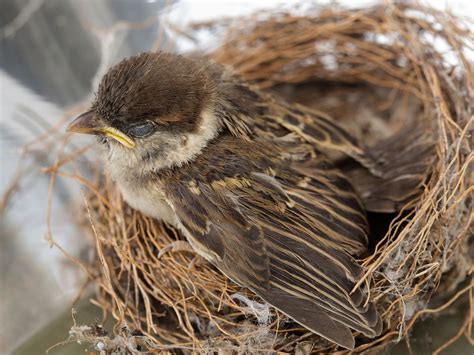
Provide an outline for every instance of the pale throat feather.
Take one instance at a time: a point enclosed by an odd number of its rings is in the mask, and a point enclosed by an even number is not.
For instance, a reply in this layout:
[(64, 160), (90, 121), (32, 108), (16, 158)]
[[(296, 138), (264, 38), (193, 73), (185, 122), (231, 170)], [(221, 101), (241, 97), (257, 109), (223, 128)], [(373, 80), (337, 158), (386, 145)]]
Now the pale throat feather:
[[(210, 141), (218, 135), (221, 127), (219, 120), (211, 110), (203, 110), (199, 126), (194, 132), (176, 135), (162, 131), (158, 136), (153, 136), (144, 144), (139, 144), (133, 149), (124, 148), (115, 144), (111, 145), (107, 160), (107, 169), (118, 186), (125, 201), (133, 208), (150, 217), (161, 220), (179, 227), (179, 222), (173, 209), (166, 199), (166, 195), (159, 181), (148, 179), (146, 183), (142, 183), (144, 175), (163, 169), (178, 167), (191, 161), (200, 154)], [(152, 160), (143, 158), (150, 148), (157, 149), (158, 154)], [(166, 144), (159, 143), (166, 142)]]

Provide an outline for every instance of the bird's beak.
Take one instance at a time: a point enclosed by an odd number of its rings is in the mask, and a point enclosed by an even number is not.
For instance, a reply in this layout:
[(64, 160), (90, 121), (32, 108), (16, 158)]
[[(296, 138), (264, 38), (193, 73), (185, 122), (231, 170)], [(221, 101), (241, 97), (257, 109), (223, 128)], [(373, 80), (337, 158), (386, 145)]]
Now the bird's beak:
[(80, 115), (72, 121), (69, 125), (66, 130), (70, 132), (89, 134), (102, 135), (113, 138), (114, 139), (126, 147), (131, 149), (135, 147), (135, 142), (128, 136), (119, 130), (112, 127), (106, 125), (95, 112), (91, 110)]

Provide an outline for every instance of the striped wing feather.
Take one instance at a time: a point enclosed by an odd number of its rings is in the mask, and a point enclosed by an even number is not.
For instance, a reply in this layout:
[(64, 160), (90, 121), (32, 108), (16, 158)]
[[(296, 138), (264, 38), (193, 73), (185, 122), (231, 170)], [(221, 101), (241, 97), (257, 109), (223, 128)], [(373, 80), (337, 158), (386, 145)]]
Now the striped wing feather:
[(181, 182), (169, 187), (170, 199), (182, 224), (193, 238), (216, 256), (213, 261), (220, 270), (236, 282), (251, 289), (265, 300), (314, 332), (346, 348), (352, 348), (355, 344), (349, 327), (370, 336), (376, 336), (381, 329), (374, 306), (367, 301), (359, 289), (350, 294), (354, 284), (361, 274), (361, 269), (350, 254), (357, 254), (365, 250), (367, 241), (367, 223), (361, 204), (350, 185), (340, 173), (326, 162), (314, 160), (310, 163), (295, 163), (272, 176), (261, 171), (251, 171), (231, 177), (202, 173), (207, 176), (213, 175), (214, 181), (193, 181), (193, 191)]

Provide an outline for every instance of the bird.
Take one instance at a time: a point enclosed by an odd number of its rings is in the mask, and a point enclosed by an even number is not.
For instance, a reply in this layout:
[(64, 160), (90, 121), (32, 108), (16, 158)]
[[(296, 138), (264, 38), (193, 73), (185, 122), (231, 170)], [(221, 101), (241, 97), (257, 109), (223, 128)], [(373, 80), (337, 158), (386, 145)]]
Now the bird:
[[(162, 52), (137, 54), (116, 64), (102, 78), (90, 109), (69, 124), (67, 131), (96, 135), (108, 171), (127, 204), (144, 214), (172, 225), (182, 233), (194, 251), (212, 264), (230, 280), (250, 290), (303, 327), (346, 349), (355, 347), (354, 331), (374, 338), (382, 332), (382, 322), (374, 304), (363, 289), (354, 287), (363, 275), (363, 269), (357, 258), (367, 252), (369, 230), (366, 203), (374, 210), (393, 211), (415, 194), (411, 191), (421, 185), (421, 174), (403, 174), (403, 163), (398, 169), (399, 175), (385, 182), (390, 196), (381, 196), (379, 204), (364, 176), (369, 176), (374, 181), (385, 179), (386, 167), (397, 163), (394, 159), (388, 164), (381, 151), (371, 151), (325, 115), (301, 105), (290, 103), (270, 93), (261, 91), (228, 68), (207, 58)], [(331, 156), (331, 152), (351, 159), (359, 167), (356, 174), (344, 171)], [(410, 186), (410, 193), (395, 191), (400, 182)], [(350, 176), (359, 176), (360, 190), (350, 180)]]

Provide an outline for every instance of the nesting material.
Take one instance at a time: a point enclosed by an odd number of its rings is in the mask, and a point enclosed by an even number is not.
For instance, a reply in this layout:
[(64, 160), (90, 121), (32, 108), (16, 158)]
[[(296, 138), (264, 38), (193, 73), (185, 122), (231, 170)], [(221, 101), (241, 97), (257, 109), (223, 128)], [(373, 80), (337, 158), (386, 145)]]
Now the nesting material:
[[(372, 145), (413, 124), (422, 125), (435, 143), (434, 161), (423, 192), (413, 207), (395, 215), (386, 215), (371, 223), (380, 236), (369, 257), (361, 261), (366, 271), (359, 287), (367, 287), (371, 301), (376, 302), (385, 328), (379, 338), (369, 339), (356, 334), (356, 351), (377, 350), (402, 339), (409, 333), (417, 319), (444, 309), (470, 292), (471, 283), (458, 287), (470, 274), (469, 238), (472, 234), (473, 153), (472, 148), (474, 77), (471, 64), (463, 52), (473, 45), (474, 35), (462, 27), (461, 22), (448, 14), (414, 4), (385, 4), (358, 10), (334, 8), (310, 10), (304, 15), (276, 12), (218, 24), (214, 23), (195, 26), (192, 31), (210, 31), (225, 28), (221, 46), (208, 55), (216, 61), (231, 66), (247, 80), (264, 89), (318, 109), (334, 118), (368, 145)], [(236, 286), (206, 261), (191, 252), (169, 252), (159, 258), (157, 253), (172, 242), (182, 238), (176, 231), (133, 210), (125, 204), (112, 181), (107, 176), (90, 182), (86, 200), (87, 225), (92, 224), (97, 258), (95, 264), (87, 266), (97, 290), (96, 302), (117, 320), (115, 340), (100, 333), (100, 351), (164, 350), (265, 352), (273, 350), (285, 352), (335, 351), (336, 346), (306, 330), (263, 302), (249, 291)], [(464, 332), (468, 337), (473, 308), (467, 310)], [(87, 341), (94, 341), (93, 328), (87, 328)]]

